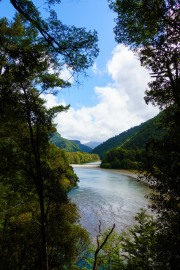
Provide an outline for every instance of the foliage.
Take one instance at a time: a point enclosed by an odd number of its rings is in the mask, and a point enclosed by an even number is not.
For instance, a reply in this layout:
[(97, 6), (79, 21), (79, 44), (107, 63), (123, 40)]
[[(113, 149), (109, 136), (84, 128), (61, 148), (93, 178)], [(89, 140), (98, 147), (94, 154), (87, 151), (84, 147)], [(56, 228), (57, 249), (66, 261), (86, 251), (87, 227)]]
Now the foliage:
[(149, 182), (154, 192), (151, 195), (152, 203), (152, 207), (158, 214), (157, 220), (158, 228), (158, 250), (157, 254), (162, 264), (161, 269), (180, 269), (180, 231), (179, 227), (180, 217), (180, 191), (179, 187), (180, 173), (180, 165), (179, 161), (180, 157), (180, 140), (179, 136), (180, 132), (180, 111), (172, 107), (166, 111), (166, 116), (164, 120), (168, 130), (164, 140), (160, 141), (156, 140), (147, 145), (146, 154), (146, 161), (144, 164), (143, 170), (147, 171), (145, 176)]
[(97, 154), (93, 154), (81, 152), (77, 151), (79, 152), (66, 152), (66, 156), (70, 164), (79, 164), (91, 162), (97, 161), (99, 160), (99, 156)]
[(117, 169), (138, 170), (140, 167), (140, 165), (142, 161), (142, 152), (144, 152), (140, 149), (134, 150), (130, 150), (122, 148), (118, 148), (108, 151), (105, 157), (102, 161), (101, 166), (102, 168)]
[[(92, 256), (89, 256), (88, 262), (90, 267), (93, 269), (125, 270), (142, 270), (146, 269), (151, 270), (159, 270), (159, 265), (156, 259), (156, 223), (152, 215), (147, 214), (146, 210), (142, 209), (135, 215), (136, 224), (131, 228), (126, 231), (121, 232), (120, 234), (113, 230), (114, 226), (103, 233), (100, 229), (96, 238), (97, 242), (91, 249)], [(93, 256), (98, 250), (98, 254), (96, 262), (96, 268), (93, 268), (94, 261)], [(98, 247), (101, 247), (99, 251)]]
[(165, 32), (166, 25), (169, 24), (173, 29), (178, 29), (178, 22), (174, 16), (175, 12), (177, 16), (178, 6), (178, 0), (153, 0), (149, 1), (143, 0), (135, 0), (131, 1), (125, 0), (120, 1), (118, 0), (108, 0), (110, 4), (110, 8), (117, 14), (116, 25), (114, 29), (115, 34), (117, 42), (136, 47), (141, 46), (139, 47), (145, 46), (149, 44), (153, 44), (161, 39)]
[(96, 31), (86, 31), (85, 28), (77, 28), (74, 26), (69, 26), (65, 25), (59, 20), (55, 11), (52, 6), (56, 4), (60, 4), (61, 0), (54, 0), (42, 1), (43, 7), (49, 15), (49, 17), (45, 19), (42, 17), (38, 6), (33, 3), (36, 1), (14, 0), (10, 0), (10, 2), (16, 10), (20, 14), (29, 22), (31, 26), (37, 30), (44, 44), (51, 50), (54, 55), (58, 56), (58, 60), (61, 68), (65, 64), (71, 70), (78, 73), (83, 72), (92, 65), (94, 60), (97, 56), (99, 51), (97, 45), (97, 40), (98, 40)]
[(101, 159), (104, 158), (105, 154), (110, 150), (114, 148), (119, 147), (127, 140), (128, 140), (138, 131), (139, 127), (139, 126), (131, 128), (130, 129), (116, 136), (109, 139), (98, 146), (97, 147), (93, 149), (92, 153), (95, 153), (99, 155)]
[(58, 147), (65, 150), (65, 151), (70, 152), (75, 152), (79, 151), (86, 152), (91, 152), (92, 149), (89, 147), (83, 144), (81, 144), (81, 142), (77, 140), (69, 140), (62, 137), (61, 136), (58, 132), (55, 132), (50, 135), (50, 141)]
[(176, 103), (180, 109), (179, 83), (179, 44), (178, 46), (179, 38), (179, 0), (151, 0), (150, 2), (145, 0), (138, 0), (130, 1), (124, 0), (120, 1), (111, 1), (110, 7), (117, 13), (118, 17), (116, 21), (115, 34), (118, 42), (133, 46), (138, 54), (142, 64), (151, 71), (155, 80), (149, 83), (149, 89), (147, 90), (145, 99), (147, 103), (151, 102), (158, 105), (161, 108), (165, 108), (175, 103)]
[(1, 154), (0, 169), (0, 188), (1, 192), (0, 207), (0, 254), (1, 260), (0, 269), (42, 269), (47, 270), (51, 268), (61, 269), (70, 268), (81, 251), (79, 242), (83, 242), (81, 247), (85, 248), (88, 240), (86, 232), (76, 224), (78, 217), (77, 208), (68, 201), (67, 192), (77, 183), (77, 178), (69, 164), (63, 151), (49, 143), (49, 134), (55, 131), (53, 120), (55, 114), (69, 108), (62, 106), (46, 109), (45, 102), (40, 96), (40, 92), (52, 90), (58, 86), (64, 87), (68, 85), (49, 71), (51, 64), (55, 64), (53, 56), (45, 44), (40, 42), (36, 30), (23, 20), (20, 16), (16, 16), (14, 21), (10, 23), (5, 19), (0, 20), (0, 39), (1, 43), (0, 62), (1, 71), (0, 76), (0, 102), (1, 106), (0, 117), (0, 150)]
[(78, 151), (80, 150), (78, 146), (78, 145), (73, 142), (71, 142), (71, 141), (61, 137), (61, 135), (57, 132), (56, 132), (50, 135), (50, 142), (54, 144), (59, 148), (64, 149), (64, 150), (69, 152)]
[(88, 146), (84, 144), (81, 144), (81, 142), (77, 140), (71, 140), (71, 142), (76, 143), (78, 145), (81, 152), (87, 152), (88, 153), (92, 151), (92, 150), (93, 149)]
[(180, 269), (180, 250), (179, 211), (180, 194), (179, 187), (179, 173), (180, 169), (179, 158), (180, 149), (179, 144), (180, 118), (180, 99), (179, 84), (180, 80), (179, 71), (180, 71), (179, 64), (179, 1), (175, 0), (145, 1), (147, 0), (131, 1), (121, 0), (123, 1), (112, 1), (111, 6), (118, 15), (117, 24), (115, 30), (117, 40), (133, 47), (139, 56), (141, 63), (152, 72), (151, 74), (154, 79), (149, 83), (145, 99), (146, 103), (150, 102), (154, 105), (158, 105), (160, 109), (166, 108), (166, 112), (162, 123), (165, 128), (166, 132), (161, 140), (157, 138), (148, 143), (146, 150), (146, 160), (143, 169), (147, 171), (146, 175), (154, 191), (151, 197), (152, 201), (152, 208), (158, 212), (158, 232), (157, 241), (158, 245), (157, 256), (160, 263), (158, 269)]
[(147, 142), (157, 138), (162, 138), (167, 130), (162, 126), (161, 121), (165, 112), (162, 112), (153, 118), (140, 125), (130, 129), (108, 140), (102, 144), (95, 148), (93, 152), (100, 153), (100, 156), (103, 157), (102, 160), (101, 167), (105, 168), (122, 169), (129, 169), (138, 170), (141, 166), (141, 162), (144, 160), (143, 155)]

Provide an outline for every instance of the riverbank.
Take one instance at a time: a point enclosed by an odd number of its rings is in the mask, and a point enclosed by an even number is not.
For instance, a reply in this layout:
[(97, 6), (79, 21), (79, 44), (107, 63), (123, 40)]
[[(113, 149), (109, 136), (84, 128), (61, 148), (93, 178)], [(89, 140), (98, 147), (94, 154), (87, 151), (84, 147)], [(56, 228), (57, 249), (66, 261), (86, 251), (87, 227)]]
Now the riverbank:
[(105, 169), (101, 168), (101, 169), (107, 171), (105, 170), (110, 171), (114, 173), (117, 173), (123, 175), (124, 175), (137, 179), (139, 174), (137, 171), (137, 173), (133, 171), (118, 169)]
[(100, 164), (94, 163), (90, 163), (88, 164), (70, 164), (74, 167), (85, 168), (95, 168), (100, 169), (104, 171), (107, 171), (119, 174), (124, 175), (137, 179), (139, 174), (138, 172), (126, 170), (118, 169), (105, 169), (100, 167)]

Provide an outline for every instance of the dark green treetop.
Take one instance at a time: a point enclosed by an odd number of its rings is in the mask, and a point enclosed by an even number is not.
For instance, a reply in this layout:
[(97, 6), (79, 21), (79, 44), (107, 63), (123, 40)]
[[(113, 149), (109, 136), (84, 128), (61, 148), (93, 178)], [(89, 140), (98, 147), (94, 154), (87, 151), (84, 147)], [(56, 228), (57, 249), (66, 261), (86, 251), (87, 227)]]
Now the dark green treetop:
[(158, 105), (161, 109), (169, 106), (175, 103), (180, 109), (180, 97), (179, 90), (180, 86), (179, 71), (180, 70), (179, 63), (179, 55), (180, 51), (179, 44), (180, 29), (179, 20), (179, 0), (153, 0), (149, 1), (145, 0), (137, 0), (129, 1), (125, 0), (119, 1), (120, 0), (114, 1), (110, 1), (110, 6), (117, 14), (116, 25), (114, 30), (117, 42), (122, 43), (131, 47), (135, 50), (139, 57), (142, 64), (152, 72), (151, 74), (155, 79), (149, 83), (149, 90), (147, 88), (145, 100), (147, 103), (151, 102), (155, 105)]

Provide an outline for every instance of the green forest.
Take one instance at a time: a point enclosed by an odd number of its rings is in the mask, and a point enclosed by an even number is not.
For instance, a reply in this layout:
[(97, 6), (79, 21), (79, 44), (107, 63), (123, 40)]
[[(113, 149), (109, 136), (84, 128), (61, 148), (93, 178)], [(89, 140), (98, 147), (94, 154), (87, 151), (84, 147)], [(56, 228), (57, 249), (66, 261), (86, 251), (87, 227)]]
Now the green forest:
[[(156, 214), (152, 216), (142, 209), (135, 217), (136, 224), (128, 230), (119, 234), (115, 232), (115, 225), (103, 232), (100, 222), (94, 244), (90, 241), (88, 233), (80, 226), (78, 208), (68, 199), (68, 192), (77, 185), (78, 179), (70, 165), (70, 156), (50, 141), (50, 135), (57, 132), (54, 119), (57, 114), (68, 110), (70, 106), (57, 106), (47, 109), (45, 100), (41, 97), (42, 93), (57, 94), (57, 88), (65, 89), (71, 84), (61, 79), (59, 75), (63, 65), (71, 66), (74, 76), (85, 75), (88, 68), (92, 66), (99, 52), (97, 32), (65, 25), (59, 20), (52, 5), (60, 4), (61, 0), (44, 0), (50, 18), (44, 20), (34, 0), (10, 0), (9, 2), (16, 12), (15, 16), (10, 21), (6, 18), (0, 19), (0, 151), (1, 158), (0, 163), (0, 270), (71, 270), (75, 269), (110, 270), (180, 270), (180, 106), (179, 45), (179, 0), (173, 0), (107, 0), (109, 7), (116, 15), (114, 31), (116, 42), (130, 47), (142, 65), (150, 71), (152, 78), (145, 92), (145, 102), (157, 106), (164, 112), (157, 117), (116, 137), (114, 141), (110, 140), (101, 157), (108, 167), (114, 155), (114, 166), (135, 167), (138, 159), (141, 169), (139, 180), (144, 177), (151, 187), (152, 192), (149, 196), (151, 209)], [(77, 152), (76, 157), (71, 153), (71, 157), (82, 160), (81, 153)], [(124, 154), (124, 165), (118, 163)]]
[(102, 168), (117, 169), (137, 170), (137, 171), (141, 169), (141, 165), (145, 157), (145, 151), (147, 144), (157, 139), (162, 140), (166, 133), (166, 128), (162, 124), (163, 119), (165, 116), (165, 112), (161, 112), (155, 117), (138, 126), (136, 126), (114, 137), (109, 139), (105, 142), (94, 149), (92, 153), (98, 153), (102, 159), (101, 166)]
[(62, 137), (61, 136), (58, 132), (53, 132), (55, 133), (50, 134), (50, 142), (57, 146), (59, 148), (64, 150), (65, 151), (65, 155), (67, 159), (70, 164), (80, 164), (90, 162), (99, 161), (100, 159), (98, 154), (90, 153), (92, 150), (91, 148), (85, 145), (80, 143), (80, 141), (74, 140), (69, 140)]
[(65, 154), (70, 164), (81, 164), (91, 162), (98, 161), (100, 160), (98, 155), (96, 154), (87, 153), (78, 151), (79, 152), (66, 152)]
[(81, 144), (81, 142), (77, 140), (69, 140), (62, 137), (58, 132), (53, 132), (55, 133), (50, 134), (50, 142), (51, 142), (57, 146), (59, 148), (63, 149), (67, 152), (76, 152), (80, 151), (82, 152), (86, 152), (88, 153), (92, 151), (92, 148), (89, 147), (83, 144)]

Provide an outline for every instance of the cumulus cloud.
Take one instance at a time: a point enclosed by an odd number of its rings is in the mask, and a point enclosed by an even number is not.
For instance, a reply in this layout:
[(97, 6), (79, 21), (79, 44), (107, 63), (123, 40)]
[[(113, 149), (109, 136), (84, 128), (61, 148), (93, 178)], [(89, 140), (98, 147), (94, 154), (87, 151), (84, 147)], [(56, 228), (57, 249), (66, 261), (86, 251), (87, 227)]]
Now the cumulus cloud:
[[(126, 47), (118, 45), (113, 52), (111, 58), (107, 64), (107, 72), (111, 79), (111, 83), (102, 87), (95, 86), (94, 90), (98, 100), (96, 105), (89, 107), (82, 107), (78, 109), (70, 108), (68, 112), (59, 114), (55, 120), (58, 131), (63, 137), (70, 139), (78, 139), (83, 142), (88, 141), (104, 141), (113, 136), (117, 135), (122, 132), (149, 119), (158, 113), (158, 109), (149, 105), (147, 106), (144, 101), (144, 92), (150, 79), (148, 72), (142, 67), (140, 65), (139, 61), (130, 50)], [(57, 105), (57, 101), (54, 97), (48, 100), (52, 104)]]
[(102, 75), (102, 71), (98, 68), (96, 63), (94, 63), (92, 67), (92, 70), (94, 74), (98, 75)]

